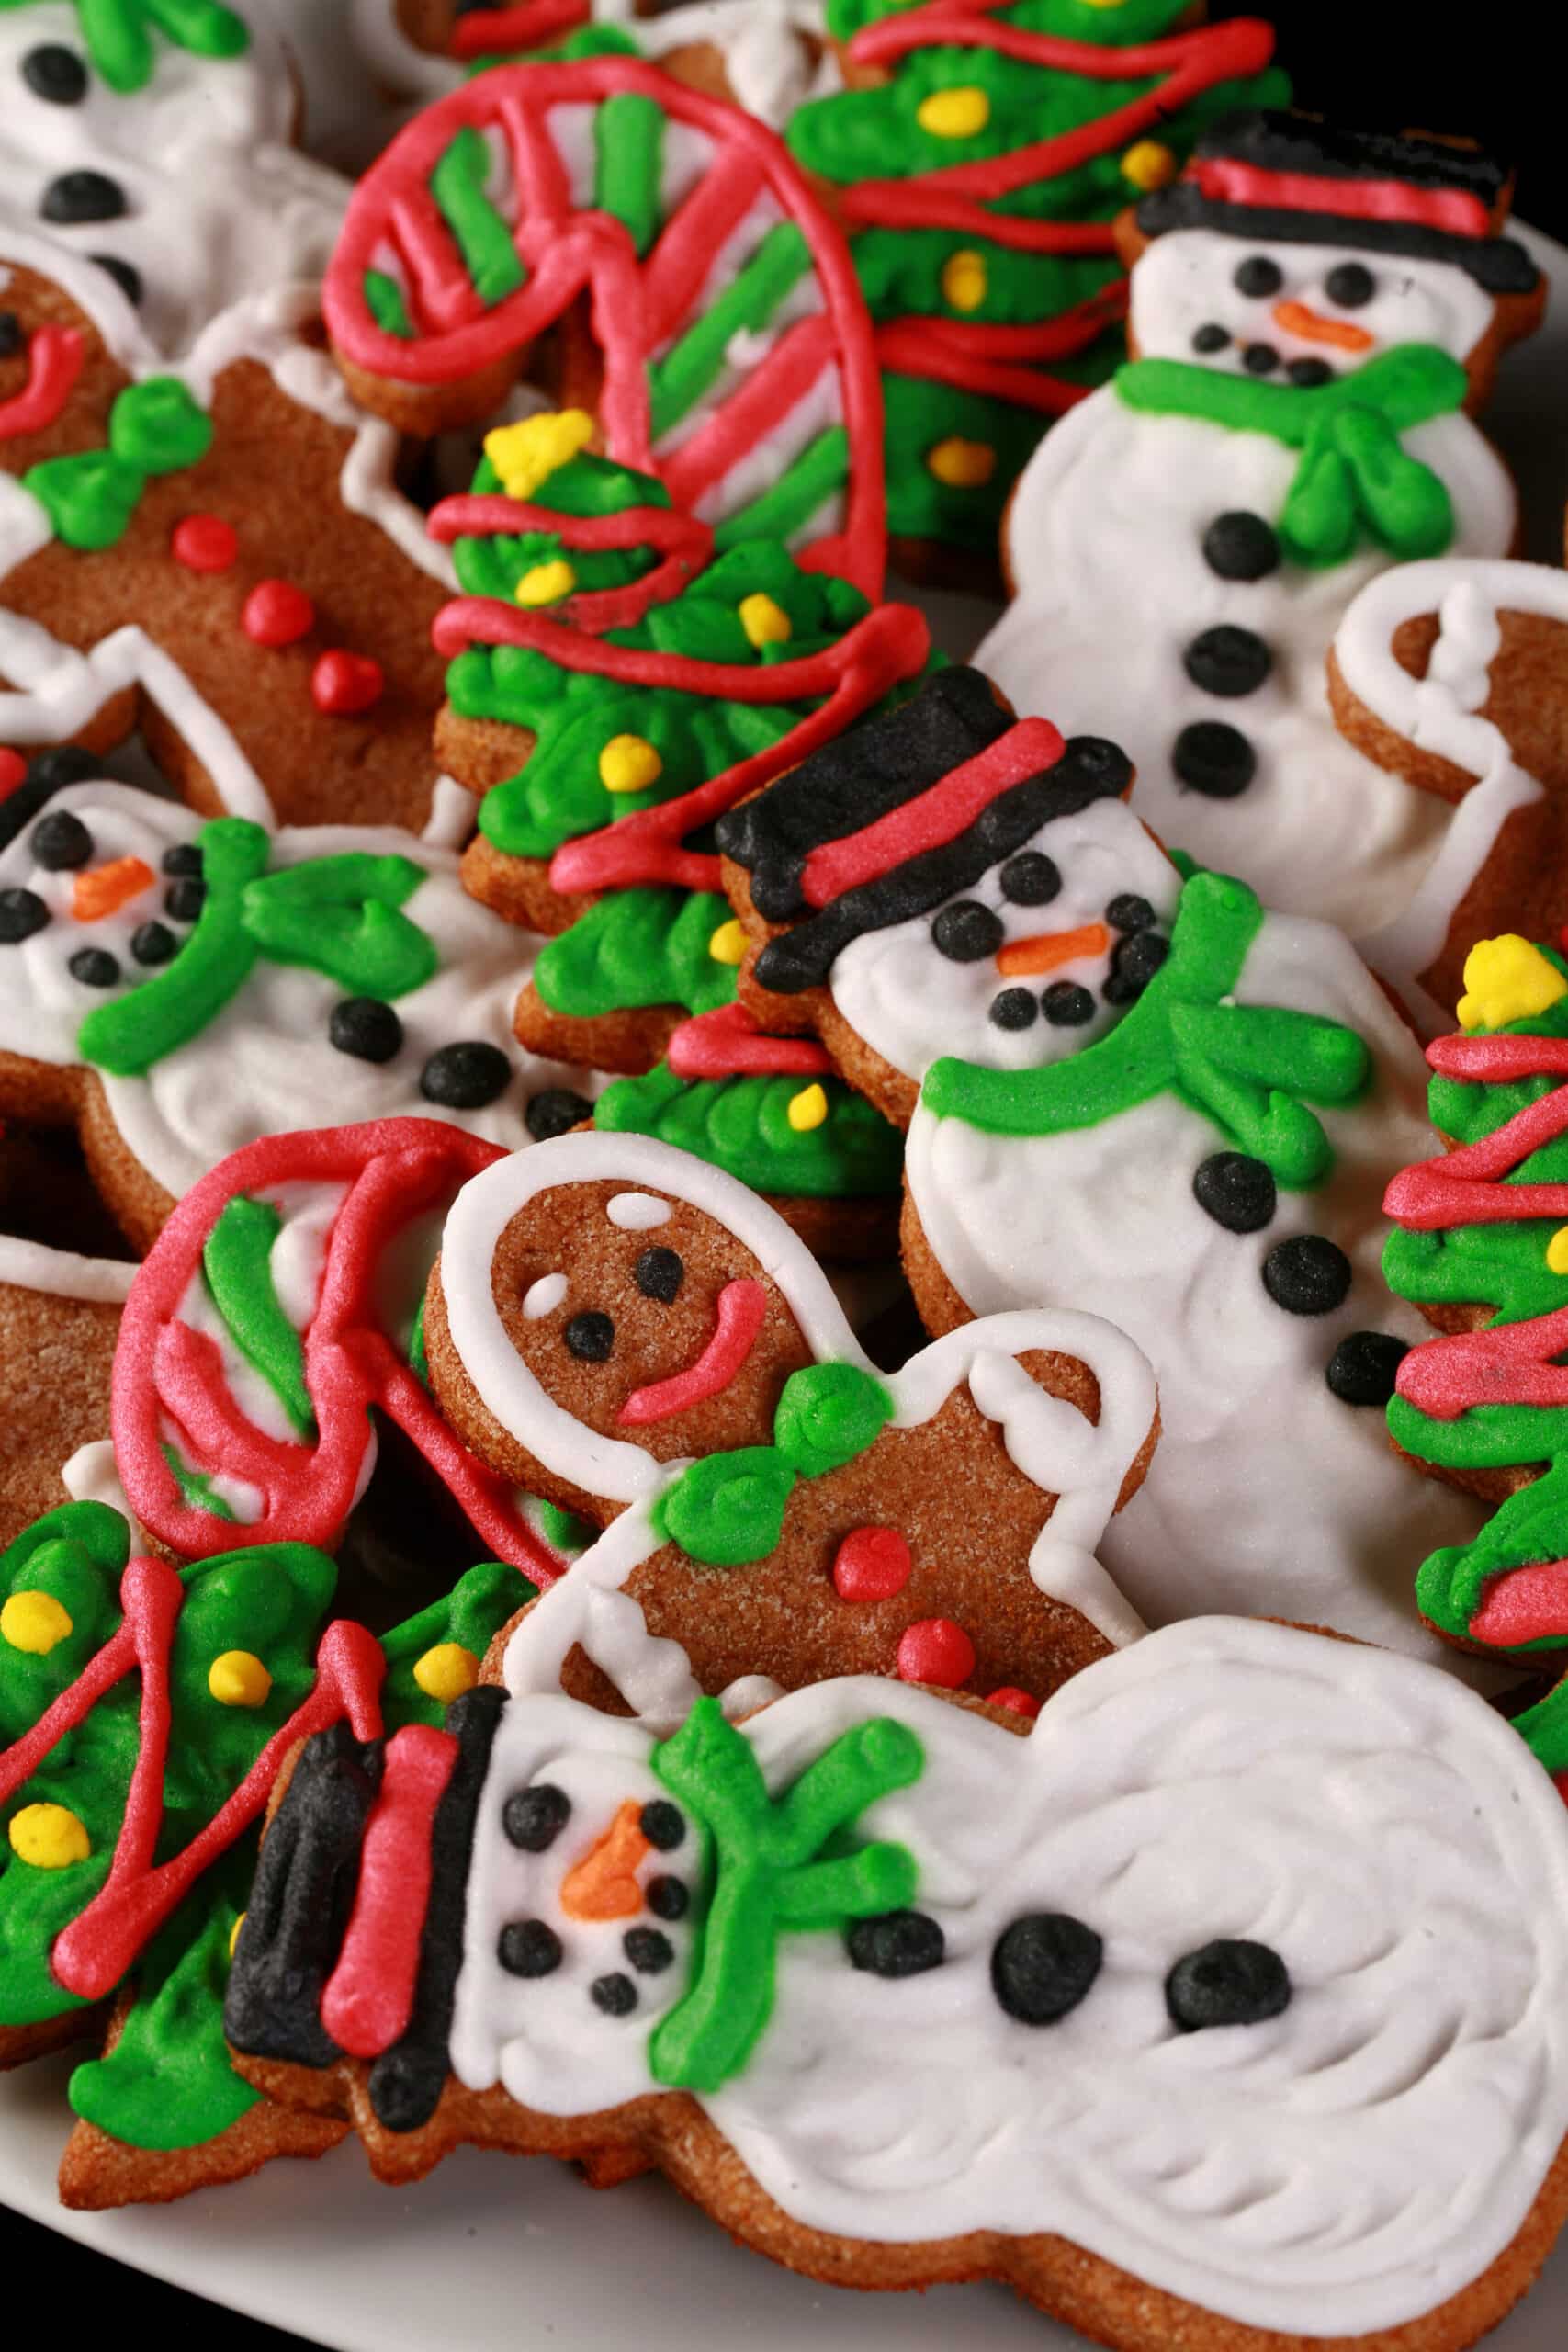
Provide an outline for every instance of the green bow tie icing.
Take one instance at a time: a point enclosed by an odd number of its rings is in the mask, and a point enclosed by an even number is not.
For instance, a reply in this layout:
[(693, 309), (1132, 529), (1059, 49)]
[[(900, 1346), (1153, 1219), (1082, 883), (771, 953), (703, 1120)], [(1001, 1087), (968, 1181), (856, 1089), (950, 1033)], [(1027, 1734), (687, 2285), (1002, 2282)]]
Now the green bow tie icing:
[[(243, 53), (249, 46), (249, 30), (236, 12), (214, 0), (75, 0), (80, 34), (95, 68), (110, 86), (123, 95), (144, 88), (154, 70), (154, 51), (149, 28), (158, 30), (175, 46), (209, 58), (230, 58)], [(32, 5), (32, 0), (0, 0), (0, 10)]]
[(57, 538), (78, 551), (100, 551), (117, 544), (128, 529), (150, 477), (175, 472), (198, 463), (210, 448), (214, 428), (184, 383), (175, 377), (155, 377), (124, 390), (115, 399), (109, 415), (109, 447), (43, 460), (22, 474), (22, 485), (44, 506)]
[(1139, 412), (1189, 415), (1232, 429), (1264, 434), (1303, 452), (1277, 527), (1286, 555), (1303, 566), (1329, 567), (1352, 555), (1361, 532), (1404, 561), (1437, 556), (1452, 541), (1455, 522), (1448, 489), (1433, 469), (1401, 447), (1401, 433), (1462, 406), (1469, 385), (1463, 366), (1434, 345), (1409, 344), (1392, 348), (1353, 373), (1309, 389), (1269, 382), (1171, 359), (1148, 357), (1123, 365), (1113, 379), (1117, 395)]
[(350, 993), (390, 1001), (425, 983), (438, 967), (438, 952), (428, 935), (400, 910), (425, 878), (424, 868), (403, 855), (350, 852), (315, 858), (269, 875), (265, 871), (272, 844), (265, 829), (249, 820), (230, 817), (212, 820), (197, 834), (207, 893), (195, 927), (173, 962), (131, 992), (86, 1014), (77, 1034), (82, 1059), (118, 1077), (139, 1076), (197, 1036), (236, 994), (259, 958), (316, 969)]
[(1214, 1123), (1236, 1148), (1266, 1162), (1281, 1186), (1306, 1190), (1321, 1181), (1333, 1162), (1324, 1126), (1305, 1103), (1344, 1104), (1357, 1098), (1371, 1076), (1371, 1053), (1357, 1033), (1330, 1019), (1286, 1009), (1237, 1004), (1232, 1000), (1248, 949), (1263, 920), (1263, 908), (1247, 886), (1234, 878), (1201, 871), (1183, 884), (1168, 959), (1119, 1025), (1080, 1053), (1046, 1067), (1020, 1072), (994, 1070), (950, 1057), (936, 1062), (923, 1082), (922, 1102), (937, 1116), (954, 1116), (990, 1134), (1035, 1137), (1087, 1128), (1171, 1090)]
[(741, 2070), (772, 2016), (779, 1936), (785, 1931), (840, 1929), (850, 1920), (904, 1907), (913, 1899), (919, 1876), (915, 1858), (903, 1845), (885, 1840), (847, 1851), (823, 1852), (873, 1802), (917, 1781), (925, 1762), (920, 1742), (905, 1725), (878, 1717), (845, 1732), (774, 1803), (748, 1741), (726, 1721), (716, 1699), (698, 1700), (682, 1728), (652, 1751), (652, 1770), (700, 1824), (710, 1844), (714, 1882), (690, 1988), (650, 2038), (650, 2072), (664, 2086), (711, 2092)]
[(793, 1374), (784, 1385), (775, 1414), (773, 1445), (741, 1448), (700, 1458), (675, 1480), (653, 1506), (655, 1531), (703, 1565), (732, 1568), (765, 1557), (779, 1544), (789, 1495), (799, 1478), (821, 1476), (856, 1457), (871, 1445), (895, 1410), (892, 1396), (881, 1382), (852, 1363), (809, 1365)]

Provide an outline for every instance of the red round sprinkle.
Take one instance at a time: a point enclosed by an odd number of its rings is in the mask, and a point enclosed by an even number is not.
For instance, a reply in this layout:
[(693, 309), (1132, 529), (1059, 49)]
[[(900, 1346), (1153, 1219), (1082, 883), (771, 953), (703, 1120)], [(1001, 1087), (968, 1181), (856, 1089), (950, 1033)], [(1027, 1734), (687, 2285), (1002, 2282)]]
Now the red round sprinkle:
[(382, 670), (374, 660), (339, 648), (323, 653), (315, 663), (311, 679), (311, 695), (320, 710), (335, 715), (354, 715), (368, 710), (379, 699), (384, 684)]
[(311, 599), (294, 583), (281, 579), (265, 579), (256, 584), (247, 596), (242, 616), (244, 631), (254, 642), (278, 649), (297, 642), (314, 626), (315, 613)]
[(229, 569), (237, 559), (238, 538), (232, 526), (218, 515), (197, 513), (184, 517), (174, 528), (171, 543), (174, 558), (187, 569), (199, 573), (220, 573)]
[(840, 1544), (833, 1563), (832, 1578), (840, 1599), (853, 1602), (878, 1601), (897, 1594), (908, 1581), (912, 1565), (908, 1543), (896, 1528), (883, 1526), (867, 1526), (852, 1530)]
[(972, 1674), (976, 1661), (974, 1645), (963, 1628), (950, 1619), (935, 1618), (910, 1623), (900, 1639), (897, 1656), (897, 1671), (901, 1679), (955, 1690)]
[(4, 798), (24, 782), (28, 773), (28, 763), (18, 753), (6, 747), (0, 747), (0, 798)]
[(1041, 1713), (1042, 1702), (1028, 1692), (1015, 1686), (1002, 1686), (987, 1694), (987, 1703), (1019, 1714), (1032, 1720)]

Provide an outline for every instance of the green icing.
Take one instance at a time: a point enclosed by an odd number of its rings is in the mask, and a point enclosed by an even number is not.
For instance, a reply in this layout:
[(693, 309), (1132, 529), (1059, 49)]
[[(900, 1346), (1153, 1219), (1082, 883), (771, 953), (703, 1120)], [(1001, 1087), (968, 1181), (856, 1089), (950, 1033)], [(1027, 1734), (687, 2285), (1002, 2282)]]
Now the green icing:
[[(95, 68), (114, 90), (128, 95), (142, 89), (153, 75), (155, 60), (152, 31), (156, 29), (176, 47), (208, 58), (229, 58), (243, 53), (249, 43), (249, 31), (240, 16), (218, 0), (75, 0), (79, 33)], [(0, 10), (31, 5), (31, 0), (0, 0)]]
[(773, 1445), (740, 1448), (699, 1458), (667, 1487), (652, 1510), (652, 1523), (658, 1532), (704, 1566), (736, 1567), (761, 1559), (777, 1547), (790, 1495), (798, 1478), (819, 1476), (866, 1452), (893, 1414), (893, 1398), (880, 1381), (853, 1364), (829, 1363), (798, 1369), (785, 1383), (775, 1412)]
[[(1007, 501), (1013, 483), (1035, 448), (1047, 420), (1035, 412), (990, 396), (895, 374), (883, 375), (888, 529), (895, 537), (931, 537), (994, 556)], [(996, 450), (997, 461), (986, 482), (969, 486), (943, 483), (931, 471), (926, 456), (938, 442), (955, 435)], [(1091, 384), (1107, 379), (1122, 355), (1118, 336), (1053, 369), (1066, 379)]]
[(778, 1939), (783, 1932), (842, 1931), (849, 1921), (907, 1905), (916, 1892), (919, 1870), (908, 1849), (888, 1840), (850, 1847), (845, 1837), (868, 1805), (918, 1780), (924, 1753), (914, 1733), (889, 1718), (874, 1718), (840, 1735), (776, 1801), (771, 1798), (749, 1742), (724, 1717), (716, 1699), (700, 1699), (680, 1730), (652, 1751), (654, 1772), (699, 1824), (711, 1885), (688, 1990), (650, 2037), (649, 2065), (656, 2082), (710, 2093), (742, 2070), (771, 2017), (774, 1998)]
[[(469, 594), (513, 601), (525, 573), (560, 557), (570, 561), (579, 592), (600, 591), (625, 585), (645, 575), (659, 560), (651, 549), (587, 551), (568, 548), (558, 534), (546, 530), (458, 537), (452, 551), (459, 582)], [(671, 504), (667, 489), (655, 478), (584, 451), (556, 469), (534, 492), (529, 503), (564, 515), (598, 517), (637, 505), (666, 509)], [(504, 488), (491, 458), (483, 456), (471, 483), (475, 494), (495, 494)]]
[(798, 1132), (789, 1125), (788, 1105), (811, 1080), (804, 1077), (742, 1075), (716, 1080), (684, 1080), (662, 1062), (643, 1077), (617, 1079), (598, 1097), (593, 1122), (603, 1131), (653, 1135), (717, 1166), (759, 1192), (805, 1197), (846, 1198), (891, 1194), (898, 1190), (902, 1159), (901, 1136), (868, 1102), (832, 1075), (819, 1080), (829, 1104), (827, 1118), (815, 1128)]
[(648, 1006), (679, 1005), (694, 1013), (712, 1010), (734, 999), (737, 967), (714, 958), (708, 946), (715, 932), (729, 920), (728, 903), (716, 894), (666, 888), (640, 887), (604, 893), (565, 932), (548, 941), (536, 958), (532, 978), (542, 1001), (558, 1013), (581, 1018)]
[(185, 1463), (172, 1443), (164, 1442), (159, 1449), (173, 1477), (182, 1503), (186, 1508), (203, 1512), (228, 1522), (235, 1522), (235, 1512), (216, 1489), (213, 1476), (192, 1467)]
[(598, 1531), (558, 1505), (541, 1499), (537, 1505), (539, 1527), (546, 1541), (559, 1552), (574, 1552), (583, 1549), (595, 1539)]
[(1200, 872), (1184, 882), (1167, 960), (1119, 1024), (1085, 1049), (1056, 1063), (1021, 1072), (999, 1071), (946, 1057), (932, 1065), (921, 1098), (937, 1116), (955, 1116), (990, 1134), (1039, 1136), (1093, 1126), (1170, 1089), (1212, 1121), (1235, 1148), (1267, 1162), (1280, 1184), (1300, 1190), (1320, 1182), (1333, 1162), (1323, 1124), (1305, 1105), (1348, 1103), (1365, 1089), (1372, 1065), (1364, 1040), (1341, 1023), (1296, 1011), (1235, 1003), (1232, 997), (1264, 912), (1253, 891), (1233, 877)]
[(803, 234), (793, 221), (782, 220), (773, 226), (722, 292), (649, 369), (650, 432), (655, 442), (671, 430), (716, 383), (726, 365), (728, 347), (736, 334), (759, 334), (768, 326), (790, 292), (809, 271), (812, 258)]
[(715, 530), (715, 545), (721, 552), (751, 537), (788, 539), (803, 530), (827, 501), (848, 483), (851, 471), (851, 449), (847, 429), (835, 424), (807, 445), (764, 492), (723, 520)]
[(639, 257), (647, 254), (662, 224), (661, 187), (665, 116), (657, 101), (637, 93), (621, 93), (608, 98), (596, 110), (593, 128), (595, 160), (594, 202), (596, 209), (623, 222)]
[(118, 392), (110, 410), (108, 447), (44, 459), (22, 474), (22, 484), (43, 505), (56, 537), (75, 550), (98, 551), (116, 545), (129, 527), (150, 477), (178, 471), (200, 462), (211, 447), (212, 424), (179, 379), (156, 376)]
[(316, 1426), (314, 1409), (306, 1382), (302, 1338), (279, 1302), (270, 1266), (271, 1250), (282, 1226), (281, 1213), (271, 1204), (239, 1194), (228, 1203), (204, 1246), (203, 1263), (207, 1283), (220, 1317), (238, 1349), (266, 1382), (301, 1438), (312, 1435)]
[(1452, 540), (1454, 519), (1450, 492), (1436, 470), (1401, 447), (1401, 433), (1461, 407), (1469, 385), (1463, 366), (1435, 345), (1406, 344), (1383, 352), (1364, 366), (1319, 387), (1298, 387), (1167, 358), (1140, 359), (1122, 367), (1115, 379), (1117, 396), (1130, 408), (1157, 414), (1177, 413), (1273, 438), (1303, 453), (1277, 525), (1285, 554), (1304, 566), (1331, 567), (1352, 555), (1362, 533), (1403, 560), (1436, 556)]
[(367, 269), (364, 274), (363, 287), (367, 305), (375, 322), (382, 331), (403, 340), (415, 340), (416, 333), (400, 288), (395, 279), (386, 273), (376, 269)]
[(493, 306), (524, 284), (525, 273), (508, 226), (485, 192), (491, 154), (481, 132), (465, 124), (444, 153), (430, 177), (430, 191), (457, 245), (475, 291), (487, 306)]

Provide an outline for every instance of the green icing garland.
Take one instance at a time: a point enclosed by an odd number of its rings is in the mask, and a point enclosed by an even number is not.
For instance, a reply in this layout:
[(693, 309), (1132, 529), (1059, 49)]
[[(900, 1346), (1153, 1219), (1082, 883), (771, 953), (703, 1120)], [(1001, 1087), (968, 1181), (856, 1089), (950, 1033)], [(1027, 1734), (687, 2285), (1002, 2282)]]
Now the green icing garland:
[(716, 1080), (682, 1080), (662, 1062), (643, 1077), (616, 1079), (597, 1099), (593, 1124), (603, 1131), (652, 1135), (724, 1170), (760, 1193), (804, 1197), (852, 1198), (894, 1194), (899, 1186), (903, 1148), (898, 1131), (863, 1098), (833, 1075), (818, 1080), (828, 1101), (828, 1116), (816, 1127), (799, 1132), (789, 1124), (788, 1108), (807, 1080), (798, 1076), (737, 1075)]
[(787, 1501), (799, 1477), (817, 1477), (853, 1459), (871, 1446), (894, 1412), (893, 1397), (880, 1381), (852, 1363), (830, 1363), (804, 1367), (790, 1375), (780, 1396), (772, 1446), (750, 1446), (700, 1457), (664, 1490), (652, 1510), (655, 1532), (705, 1566), (735, 1567), (766, 1557), (779, 1544)]
[(649, 2044), (649, 2071), (664, 2086), (712, 2092), (742, 2070), (769, 2020), (775, 1997), (777, 1940), (783, 1932), (841, 1930), (848, 1921), (908, 1905), (919, 1884), (916, 1860), (905, 1846), (887, 1840), (845, 1849), (841, 1838), (868, 1805), (919, 1779), (925, 1758), (917, 1736), (891, 1718), (874, 1718), (842, 1734), (777, 1801), (771, 1799), (750, 1744), (724, 1717), (716, 1699), (699, 1700), (680, 1730), (652, 1751), (654, 1773), (694, 1817), (703, 1833), (713, 1880), (688, 1991), (655, 2030)]
[(22, 474), (21, 484), (44, 506), (56, 537), (75, 550), (99, 551), (118, 544), (128, 529), (150, 477), (171, 473), (199, 463), (210, 448), (214, 428), (184, 383), (175, 377), (155, 377), (119, 391), (110, 409), (108, 447), (42, 460)]
[(1237, 1148), (1266, 1162), (1280, 1183), (1296, 1190), (1319, 1183), (1333, 1162), (1327, 1136), (1306, 1103), (1348, 1104), (1364, 1090), (1372, 1069), (1369, 1049), (1357, 1033), (1329, 1019), (1292, 1010), (1239, 1004), (1231, 1000), (1264, 912), (1254, 892), (1235, 878), (1201, 871), (1184, 881), (1167, 959), (1120, 1024), (1082, 1051), (1060, 1062), (1022, 1072), (998, 1071), (949, 1057), (935, 1062), (922, 1088), (922, 1102), (937, 1116), (955, 1116), (988, 1133), (1020, 1137), (1058, 1134), (1100, 1124), (1170, 1089), (1213, 1123)]
[[(250, 34), (241, 17), (217, 0), (75, 0), (80, 33), (93, 64), (109, 85), (123, 95), (144, 88), (154, 70), (154, 55), (149, 28), (159, 30), (178, 48), (209, 58), (230, 58), (243, 53), (249, 45)], [(0, 0), (0, 9), (31, 5), (31, 0)]]
[(588, 1018), (626, 1009), (676, 1004), (694, 1013), (709, 1011), (733, 1001), (738, 967), (713, 957), (709, 945), (715, 932), (729, 920), (728, 903), (716, 893), (690, 892), (673, 887), (637, 887), (605, 893), (564, 933), (548, 941), (536, 960), (532, 978), (542, 1001), (554, 1011), (571, 1017)]

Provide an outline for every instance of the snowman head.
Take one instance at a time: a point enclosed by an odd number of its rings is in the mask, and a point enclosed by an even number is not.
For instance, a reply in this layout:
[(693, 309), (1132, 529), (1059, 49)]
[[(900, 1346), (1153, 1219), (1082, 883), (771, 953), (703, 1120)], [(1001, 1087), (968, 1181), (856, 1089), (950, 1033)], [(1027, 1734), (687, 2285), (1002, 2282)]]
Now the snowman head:
[(826, 1277), (780, 1216), (744, 1184), (683, 1152), (645, 1136), (573, 1132), (513, 1155), (462, 1188), (443, 1231), (439, 1275), (451, 1347), (488, 1413), (538, 1462), (584, 1492), (630, 1503), (657, 1490), (668, 1464), (733, 1448), (770, 1443), (780, 1394), (789, 1374), (816, 1361), (864, 1362)]
[(1230, 117), (1199, 144), (1182, 179), (1145, 198), (1136, 209), (1136, 230), (1148, 241), (1132, 277), (1131, 340), (1141, 356), (1178, 359), (1278, 384), (1323, 385), (1404, 344), (1433, 345), (1464, 364), (1492, 333), (1500, 298), (1535, 296), (1540, 274), (1522, 247), (1492, 232), (1506, 184), (1501, 166), (1487, 154), (1426, 140), (1344, 132), (1287, 114), (1262, 111)]

